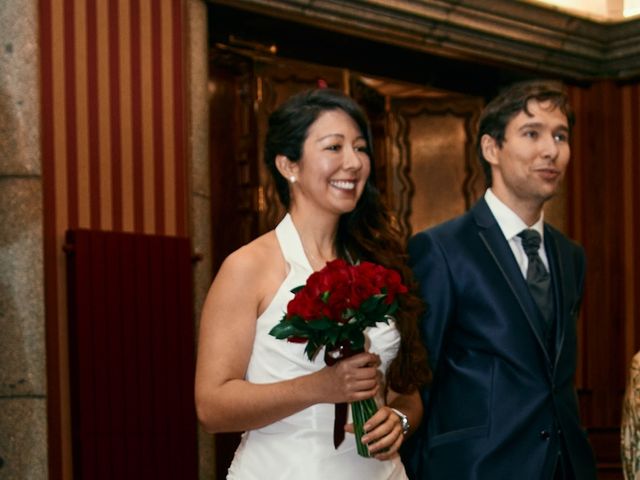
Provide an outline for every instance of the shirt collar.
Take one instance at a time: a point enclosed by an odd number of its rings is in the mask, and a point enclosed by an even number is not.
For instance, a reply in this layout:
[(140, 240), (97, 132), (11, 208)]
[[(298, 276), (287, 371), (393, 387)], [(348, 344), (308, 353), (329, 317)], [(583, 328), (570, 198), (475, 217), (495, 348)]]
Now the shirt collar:
[(529, 228), (538, 231), (544, 242), (544, 214), (542, 211), (540, 218), (532, 226), (528, 226), (518, 215), (505, 204), (492, 192), (491, 188), (488, 188), (485, 193), (484, 198), (488, 205), (507, 241), (512, 239), (523, 230)]

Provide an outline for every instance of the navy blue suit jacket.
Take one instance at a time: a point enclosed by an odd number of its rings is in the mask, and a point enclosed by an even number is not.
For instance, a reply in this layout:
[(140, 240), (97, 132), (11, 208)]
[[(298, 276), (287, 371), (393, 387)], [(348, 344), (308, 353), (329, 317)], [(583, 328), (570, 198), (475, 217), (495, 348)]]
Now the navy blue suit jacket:
[(402, 453), (408, 469), (418, 479), (548, 479), (552, 477), (560, 442), (565, 443), (576, 478), (582, 480), (595, 479), (595, 465), (591, 449), (580, 423), (576, 394), (573, 382), (576, 369), (576, 321), (582, 294), (585, 263), (583, 249), (546, 224), (544, 239), (549, 260), (556, 305), (555, 345), (551, 352), (546, 348), (540, 328), (540, 315), (509, 245), (483, 198), (470, 211), (455, 219), (417, 234), (409, 242), (410, 261), (428, 309), (420, 325), (434, 372), (434, 382), (423, 393), (425, 417), (422, 425)]

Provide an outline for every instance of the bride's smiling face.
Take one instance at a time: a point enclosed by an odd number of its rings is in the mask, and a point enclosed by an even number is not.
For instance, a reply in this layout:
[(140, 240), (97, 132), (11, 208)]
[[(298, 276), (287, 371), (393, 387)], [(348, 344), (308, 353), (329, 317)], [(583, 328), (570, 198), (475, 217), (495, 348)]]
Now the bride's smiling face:
[(338, 109), (323, 112), (309, 128), (303, 147), (301, 159), (294, 165), (296, 181), (291, 186), (292, 203), (299, 207), (305, 205), (340, 215), (352, 211), (355, 207), (363, 191), (371, 169), (368, 146), (364, 136), (355, 121), (344, 111)]

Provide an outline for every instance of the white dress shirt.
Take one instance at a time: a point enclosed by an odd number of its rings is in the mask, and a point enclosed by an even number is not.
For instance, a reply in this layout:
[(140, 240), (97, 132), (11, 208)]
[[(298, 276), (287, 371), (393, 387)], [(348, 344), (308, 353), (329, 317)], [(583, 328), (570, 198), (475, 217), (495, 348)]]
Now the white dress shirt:
[(542, 212), (540, 217), (533, 225), (529, 226), (512, 210), (497, 197), (489, 187), (485, 193), (484, 198), (496, 220), (511, 249), (525, 279), (528, 266), (528, 258), (522, 245), (522, 239), (517, 235), (523, 230), (528, 228), (536, 230), (541, 236), (542, 241), (539, 254), (546, 269), (549, 271), (548, 258), (544, 246), (544, 216)]

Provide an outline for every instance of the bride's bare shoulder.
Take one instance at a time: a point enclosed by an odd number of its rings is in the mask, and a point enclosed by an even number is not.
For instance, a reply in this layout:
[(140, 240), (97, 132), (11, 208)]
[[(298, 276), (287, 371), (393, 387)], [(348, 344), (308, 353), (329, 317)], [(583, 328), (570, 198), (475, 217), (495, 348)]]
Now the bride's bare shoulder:
[(245, 281), (255, 285), (260, 279), (264, 279), (269, 273), (281, 269), (283, 263), (281, 251), (274, 231), (273, 230), (264, 234), (230, 254), (225, 260), (221, 267), (218, 275), (232, 276), (239, 281)]
[(286, 265), (276, 236), (274, 231), (270, 231), (235, 251), (226, 258), (219, 270), (210, 289), (210, 296), (214, 299), (222, 299), (226, 302), (235, 305), (235, 308), (242, 308), (250, 310), (256, 315), (260, 315), (286, 276)]

